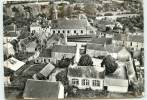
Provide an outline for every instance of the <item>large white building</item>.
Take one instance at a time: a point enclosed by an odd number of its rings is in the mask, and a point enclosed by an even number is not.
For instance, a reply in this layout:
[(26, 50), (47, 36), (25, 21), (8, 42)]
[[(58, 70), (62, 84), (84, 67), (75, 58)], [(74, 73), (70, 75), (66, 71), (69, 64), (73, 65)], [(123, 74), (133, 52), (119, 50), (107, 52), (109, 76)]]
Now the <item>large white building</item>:
[(67, 36), (80, 35), (91, 35), (96, 34), (95, 31), (95, 30), (89, 23), (86, 19), (60, 19), (56, 20), (54, 23), (53, 21), (53, 25), (51, 29), (51, 33), (54, 34), (59, 34), (64, 33), (62, 34), (67, 34)]

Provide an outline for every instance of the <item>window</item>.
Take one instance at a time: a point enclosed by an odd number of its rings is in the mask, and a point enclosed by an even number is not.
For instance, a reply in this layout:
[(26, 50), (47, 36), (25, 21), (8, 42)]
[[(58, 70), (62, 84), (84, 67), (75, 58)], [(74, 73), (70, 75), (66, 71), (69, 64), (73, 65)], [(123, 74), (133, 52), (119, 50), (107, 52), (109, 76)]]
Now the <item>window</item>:
[(83, 33), (83, 30), (81, 30), (81, 33)]
[(69, 29), (67, 32), (68, 33), (70, 33)]
[(85, 79), (82, 80), (82, 85), (89, 85), (89, 80)]
[(98, 80), (94, 80), (92, 81), (93, 83), (92, 82), (93, 86), (100, 86), (100, 81)]
[(55, 30), (52, 32), (55, 33)]
[(79, 85), (79, 80), (77, 79), (72, 79), (72, 84), (75, 85)]
[(74, 33), (76, 33), (76, 30), (74, 30)]
[(65, 33), (64, 29), (63, 32), (64, 33)]
[(48, 62), (50, 62), (50, 59), (48, 59)]
[(59, 33), (60, 33), (59, 29), (58, 32)]
[(131, 41), (130, 46), (132, 46), (132, 42)]

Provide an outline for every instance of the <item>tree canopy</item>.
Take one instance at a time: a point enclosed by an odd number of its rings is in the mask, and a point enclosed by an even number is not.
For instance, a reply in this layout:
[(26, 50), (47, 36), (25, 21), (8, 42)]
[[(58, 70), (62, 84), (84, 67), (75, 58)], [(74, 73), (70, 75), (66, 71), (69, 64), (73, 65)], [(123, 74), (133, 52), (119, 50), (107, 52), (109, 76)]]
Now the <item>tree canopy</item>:
[(91, 58), (88, 54), (84, 54), (86, 55), (82, 55), (79, 61), (78, 65), (81, 66), (92, 66), (93, 64), (93, 62)]
[(118, 65), (115, 61), (115, 60), (112, 56), (108, 55), (109, 56), (106, 56), (103, 60), (101, 64), (101, 67), (105, 66), (105, 74), (108, 75), (114, 73), (118, 67)]

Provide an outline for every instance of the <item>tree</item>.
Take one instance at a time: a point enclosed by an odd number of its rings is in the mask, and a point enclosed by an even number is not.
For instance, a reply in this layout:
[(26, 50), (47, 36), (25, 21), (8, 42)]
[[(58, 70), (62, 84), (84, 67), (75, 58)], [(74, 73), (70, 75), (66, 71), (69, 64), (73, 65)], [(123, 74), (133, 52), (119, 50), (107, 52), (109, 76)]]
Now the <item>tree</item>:
[(93, 64), (93, 62), (91, 58), (88, 54), (84, 54), (86, 55), (82, 55), (79, 61), (78, 65), (81, 66), (92, 66)]
[(117, 64), (112, 56), (108, 55), (109, 56), (106, 56), (103, 60), (101, 64), (101, 67), (105, 66), (105, 74), (108, 75), (114, 73), (118, 67), (118, 64)]
[(66, 68), (66, 70), (59, 72), (56, 76), (56, 81), (60, 81), (63, 85), (68, 85), (67, 70)]
[(64, 58), (60, 60), (58, 64), (59, 67), (62, 68), (67, 68), (69, 65), (71, 60), (68, 58)]
[(88, 15), (96, 15), (97, 11), (97, 9), (95, 5), (96, 4), (86, 4), (84, 8), (84, 12)]

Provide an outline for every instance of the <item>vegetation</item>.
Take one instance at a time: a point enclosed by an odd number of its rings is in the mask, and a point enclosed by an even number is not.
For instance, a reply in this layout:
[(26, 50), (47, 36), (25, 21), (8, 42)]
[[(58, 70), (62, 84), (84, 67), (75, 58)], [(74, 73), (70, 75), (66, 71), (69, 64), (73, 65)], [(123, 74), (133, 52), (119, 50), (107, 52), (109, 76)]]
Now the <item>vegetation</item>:
[(59, 61), (58, 66), (58, 67), (62, 68), (66, 68), (70, 65), (71, 59), (67, 58), (63, 59), (63, 58)]
[(93, 64), (93, 62), (91, 58), (88, 54), (84, 54), (86, 55), (82, 55), (79, 61), (78, 65), (81, 66), (92, 66)]
[(56, 76), (56, 81), (60, 81), (63, 85), (68, 85), (67, 70), (66, 68), (66, 70), (59, 72)]
[(140, 16), (129, 18), (124, 18), (126, 17), (122, 18), (117, 18), (117, 21), (121, 23), (124, 27), (124, 28), (128, 27), (131, 32), (134, 32), (135, 31), (135, 27), (136, 27), (142, 30), (144, 29), (143, 18), (143, 14), (140, 15)]
[(86, 4), (84, 8), (84, 12), (88, 15), (96, 15), (97, 9), (95, 4)]
[(108, 75), (114, 73), (118, 67), (118, 64), (117, 64), (112, 56), (109, 55), (105, 57), (102, 62), (101, 65), (103, 68), (105, 65), (105, 74)]

